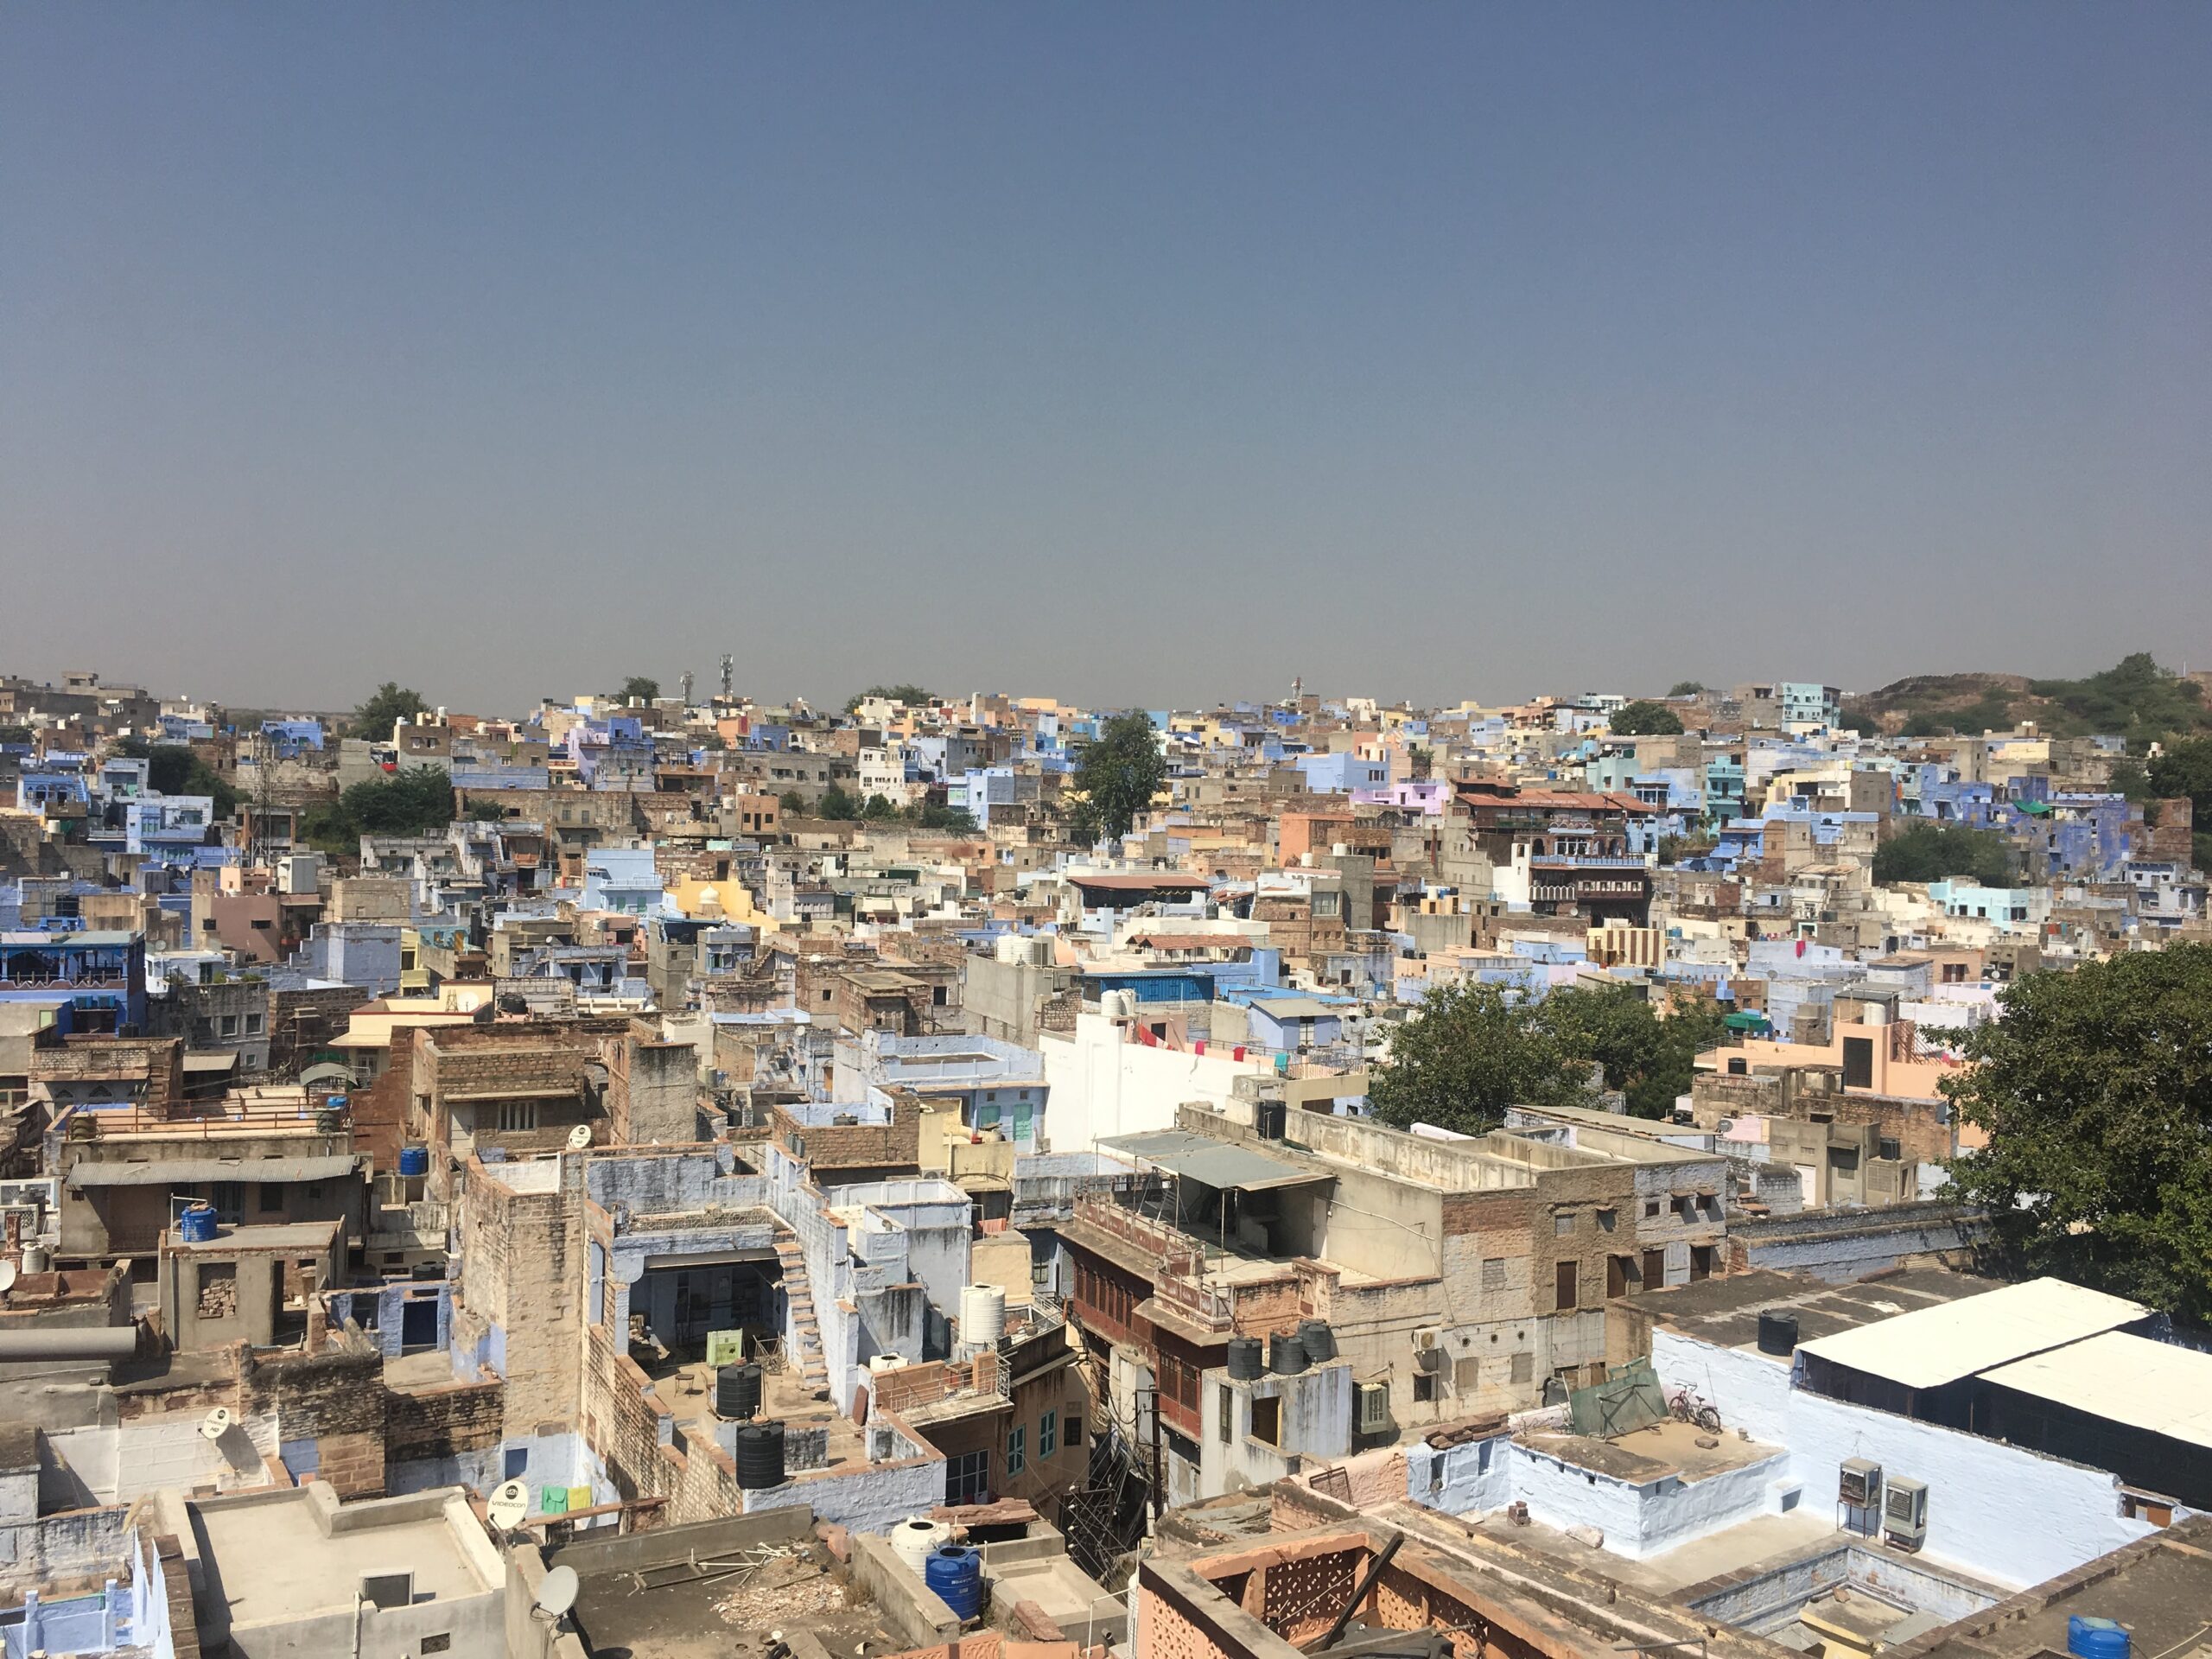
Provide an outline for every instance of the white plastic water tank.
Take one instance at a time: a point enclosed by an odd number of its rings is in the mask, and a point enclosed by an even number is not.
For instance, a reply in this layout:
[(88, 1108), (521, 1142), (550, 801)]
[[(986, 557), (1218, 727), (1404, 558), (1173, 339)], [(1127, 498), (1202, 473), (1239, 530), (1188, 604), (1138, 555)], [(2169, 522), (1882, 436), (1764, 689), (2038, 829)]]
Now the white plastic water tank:
[(904, 1357), (896, 1354), (884, 1353), (872, 1356), (868, 1363), (870, 1372), (876, 1375), (903, 1369), (909, 1362)]
[(994, 1345), (1002, 1338), (1005, 1326), (1006, 1293), (1001, 1286), (976, 1284), (964, 1287), (962, 1293), (959, 1338), (964, 1344)]
[(1101, 999), (1102, 1012), (1111, 1020), (1124, 1023), (1133, 1021), (1136, 1016), (1137, 1001), (1135, 992), (1128, 990), (1109, 990), (1103, 994)]
[(931, 1551), (951, 1537), (949, 1524), (915, 1516), (902, 1522), (892, 1529), (891, 1541), (896, 1556), (918, 1578), (925, 1574), (927, 1558)]
[(1030, 939), (1026, 936), (1016, 933), (1001, 935), (996, 943), (995, 953), (997, 960), (1004, 963), (1023, 964), (1030, 962)]

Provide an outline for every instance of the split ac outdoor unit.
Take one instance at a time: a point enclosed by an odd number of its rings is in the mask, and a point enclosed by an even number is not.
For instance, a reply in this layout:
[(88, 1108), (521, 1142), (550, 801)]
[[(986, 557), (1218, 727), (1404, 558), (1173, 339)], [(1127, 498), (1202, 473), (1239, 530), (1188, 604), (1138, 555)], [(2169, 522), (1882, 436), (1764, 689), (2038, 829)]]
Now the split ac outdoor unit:
[(1362, 1435), (1388, 1433), (1391, 1427), (1389, 1389), (1386, 1382), (1366, 1382), (1357, 1385), (1357, 1432)]
[(1854, 1509), (1877, 1509), (1880, 1508), (1883, 1481), (1881, 1465), (1863, 1459), (1853, 1459), (1842, 1462), (1840, 1473), (1839, 1503)]
[(1884, 1499), (1883, 1530), (1889, 1543), (1916, 1551), (1925, 1542), (1928, 1491), (1926, 1482), (1902, 1477), (1890, 1479)]
[(1441, 1370), (1445, 1357), (1442, 1328), (1437, 1326), (1416, 1327), (1411, 1333), (1415, 1363), (1421, 1370), (1433, 1371)]

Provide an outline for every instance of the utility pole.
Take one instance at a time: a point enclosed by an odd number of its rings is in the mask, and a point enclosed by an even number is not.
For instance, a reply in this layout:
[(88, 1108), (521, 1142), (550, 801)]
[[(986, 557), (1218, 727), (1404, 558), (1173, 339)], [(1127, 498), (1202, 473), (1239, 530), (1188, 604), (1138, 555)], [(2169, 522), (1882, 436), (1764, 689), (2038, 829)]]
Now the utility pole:
[(1150, 1452), (1151, 1476), (1150, 1481), (1153, 1516), (1156, 1524), (1164, 1512), (1164, 1471), (1162, 1432), (1160, 1408), (1160, 1391), (1156, 1386), (1135, 1389), (1132, 1397), (1141, 1399), (1148, 1395), (1151, 1399)]

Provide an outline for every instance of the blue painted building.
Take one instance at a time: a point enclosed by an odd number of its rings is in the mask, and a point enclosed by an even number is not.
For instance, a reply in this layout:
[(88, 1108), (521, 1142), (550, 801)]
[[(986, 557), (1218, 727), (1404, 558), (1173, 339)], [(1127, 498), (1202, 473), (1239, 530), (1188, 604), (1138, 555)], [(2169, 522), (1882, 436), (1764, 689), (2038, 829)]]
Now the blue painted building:
[(67, 932), (12, 931), (0, 935), (0, 1001), (44, 1005), (54, 1009), (56, 1029), (63, 1035), (86, 1033), (137, 1035), (143, 1033), (146, 1016), (145, 950), (143, 937), (131, 932), (75, 931)]

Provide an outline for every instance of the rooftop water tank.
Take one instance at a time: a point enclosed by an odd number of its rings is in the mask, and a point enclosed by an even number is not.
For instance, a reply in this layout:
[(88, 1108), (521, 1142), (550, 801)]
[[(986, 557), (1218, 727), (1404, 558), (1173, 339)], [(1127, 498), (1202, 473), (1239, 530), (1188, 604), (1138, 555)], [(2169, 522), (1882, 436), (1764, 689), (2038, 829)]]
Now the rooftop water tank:
[(960, 1338), (963, 1343), (982, 1345), (995, 1345), (1004, 1335), (1006, 1293), (1002, 1286), (976, 1284), (964, 1287), (961, 1294)]
[(890, 1539), (895, 1554), (918, 1578), (924, 1576), (929, 1555), (950, 1540), (950, 1529), (948, 1524), (916, 1516), (903, 1522), (893, 1529)]
[(928, 1587), (943, 1600), (963, 1624), (979, 1617), (982, 1604), (981, 1562), (978, 1552), (972, 1548), (947, 1544), (937, 1548), (927, 1559), (924, 1578)]
[(1259, 1338), (1247, 1336), (1230, 1337), (1227, 1344), (1226, 1369), (1230, 1377), (1239, 1380), (1253, 1380), (1265, 1375), (1264, 1346)]
[(1300, 1375), (1308, 1368), (1308, 1356), (1300, 1338), (1294, 1334), (1277, 1332), (1270, 1339), (1270, 1369), (1279, 1376)]

